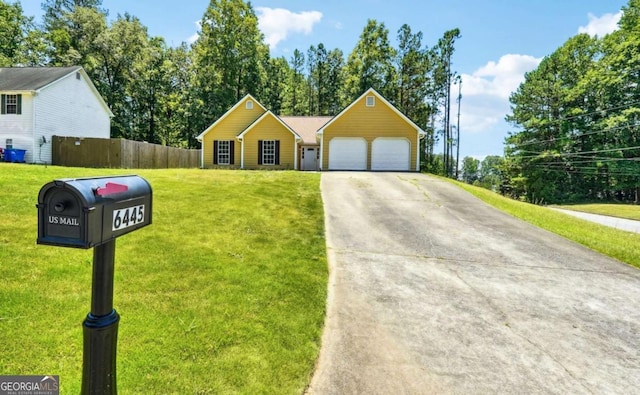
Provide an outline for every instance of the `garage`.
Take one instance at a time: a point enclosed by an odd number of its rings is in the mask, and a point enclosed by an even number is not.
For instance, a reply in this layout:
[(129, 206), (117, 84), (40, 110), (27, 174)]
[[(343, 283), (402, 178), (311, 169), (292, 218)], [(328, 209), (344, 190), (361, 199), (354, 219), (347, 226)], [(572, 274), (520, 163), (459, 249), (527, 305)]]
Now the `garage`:
[(405, 138), (383, 137), (377, 137), (372, 144), (371, 170), (384, 171), (410, 171), (410, 160), (411, 156), (409, 140)]
[(329, 144), (329, 170), (367, 170), (367, 143), (365, 139), (360, 137), (333, 137)]

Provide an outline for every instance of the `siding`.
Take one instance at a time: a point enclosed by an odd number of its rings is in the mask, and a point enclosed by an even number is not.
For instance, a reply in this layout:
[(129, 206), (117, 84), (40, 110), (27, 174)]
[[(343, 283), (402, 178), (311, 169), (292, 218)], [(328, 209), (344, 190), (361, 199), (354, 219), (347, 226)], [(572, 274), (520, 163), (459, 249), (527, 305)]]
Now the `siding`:
[[(410, 143), (410, 171), (416, 171), (416, 161), (418, 138), (418, 131), (394, 110), (388, 106), (374, 94), (369, 94), (363, 96), (343, 113), (338, 116), (323, 132), (323, 144), (322, 169), (328, 169), (329, 143), (333, 137), (364, 137), (367, 141), (367, 169), (371, 170), (371, 150), (373, 140), (378, 137), (406, 137)], [(369, 108), (365, 104), (366, 96), (375, 96), (375, 106)]]
[[(295, 136), (273, 116), (271, 115), (264, 118), (259, 124), (254, 126), (244, 137), (243, 141), (244, 157), (244, 165), (245, 169), (295, 169), (295, 151), (296, 149)], [(280, 165), (258, 165), (258, 140), (280, 140)]]
[(6, 139), (12, 139), (13, 148), (26, 150), (25, 159), (28, 163), (33, 156), (33, 151), (34, 147), (32, 134), (33, 128), (33, 109), (34, 95), (24, 92), (0, 92), (4, 94), (22, 94), (22, 103), (21, 114), (0, 114), (0, 147), (6, 148)]
[[(51, 150), (52, 135), (61, 136), (97, 138), (110, 138), (110, 117), (100, 101), (89, 86), (90, 82), (84, 80), (84, 76), (80, 73), (72, 73), (44, 88), (38, 93), (35, 99), (35, 114), (34, 140), (32, 151), (35, 155), (35, 162), (42, 162), (51, 163), (52, 159)], [(43, 136), (47, 139), (47, 143), (41, 146), (39, 144)], [(78, 80), (75, 75), (81, 76)]]
[[(236, 140), (236, 136), (246, 129), (249, 125), (261, 116), (265, 111), (257, 102), (252, 99), (247, 97), (207, 129), (206, 133), (202, 137), (203, 167), (206, 168), (218, 167), (223, 168), (239, 168), (241, 163), (241, 147), (240, 142)], [(213, 164), (213, 150), (214, 140), (235, 140), (234, 166), (222, 165), (218, 166)], [(246, 109), (246, 100), (253, 100), (253, 110)]]

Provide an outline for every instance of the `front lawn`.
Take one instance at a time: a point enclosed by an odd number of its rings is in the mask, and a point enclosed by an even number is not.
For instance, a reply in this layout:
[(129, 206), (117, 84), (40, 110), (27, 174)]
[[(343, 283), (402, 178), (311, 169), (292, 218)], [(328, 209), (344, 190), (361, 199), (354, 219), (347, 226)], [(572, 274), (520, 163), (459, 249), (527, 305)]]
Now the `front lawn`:
[(118, 343), (118, 389), (121, 394), (301, 393), (309, 381), (317, 357), (325, 312), (327, 272), (322, 205), (318, 174), (300, 172), (171, 170), (120, 170), (49, 167), (1, 163), (0, 172), (0, 375), (60, 375), (62, 394), (80, 393), (82, 366), (82, 323), (91, 306), (92, 251), (37, 245), (37, 194), (42, 185), (57, 178), (136, 173), (149, 181), (153, 189), (153, 224), (117, 239), (116, 248), (114, 307), (121, 316)]

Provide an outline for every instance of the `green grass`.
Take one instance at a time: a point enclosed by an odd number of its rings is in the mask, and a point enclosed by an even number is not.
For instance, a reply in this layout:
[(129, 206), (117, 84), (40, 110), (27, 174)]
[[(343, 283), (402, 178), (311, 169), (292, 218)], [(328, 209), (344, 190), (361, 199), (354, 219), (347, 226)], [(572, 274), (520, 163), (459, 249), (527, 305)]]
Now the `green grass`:
[(579, 243), (587, 247), (606, 255), (640, 268), (640, 234), (632, 233), (601, 225), (577, 218), (543, 207), (507, 198), (486, 189), (444, 178), (442, 178), (457, 185), (487, 203), (515, 217)]
[(0, 164), (0, 169), (0, 374), (58, 374), (61, 379), (61, 393), (80, 393), (82, 363), (82, 322), (90, 308), (92, 251), (37, 245), (37, 194), (42, 185), (57, 178), (120, 174), (137, 174), (147, 179), (153, 187), (153, 224), (116, 240), (114, 306), (120, 315), (117, 363), (118, 390), (122, 394), (162, 393), (167, 394), (275, 394), (301, 393), (308, 384), (318, 352), (325, 311), (327, 274), (323, 216), (318, 174), (298, 172), (171, 170), (126, 170), (88, 169)]
[(560, 208), (583, 212), (604, 215), (621, 218), (636, 220), (640, 220), (640, 205), (622, 204), (576, 204), (574, 205), (562, 205), (554, 206)]

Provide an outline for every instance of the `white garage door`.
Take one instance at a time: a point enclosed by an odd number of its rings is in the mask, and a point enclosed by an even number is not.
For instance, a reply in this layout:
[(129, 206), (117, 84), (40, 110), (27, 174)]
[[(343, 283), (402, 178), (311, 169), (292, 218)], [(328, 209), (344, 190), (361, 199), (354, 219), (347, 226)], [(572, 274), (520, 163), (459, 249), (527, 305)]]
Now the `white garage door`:
[(357, 138), (337, 137), (330, 140), (329, 147), (329, 170), (367, 170), (367, 141), (363, 138)]
[(379, 137), (374, 140), (372, 144), (372, 156), (371, 169), (381, 171), (406, 171), (410, 170), (410, 142), (405, 138), (393, 138)]

